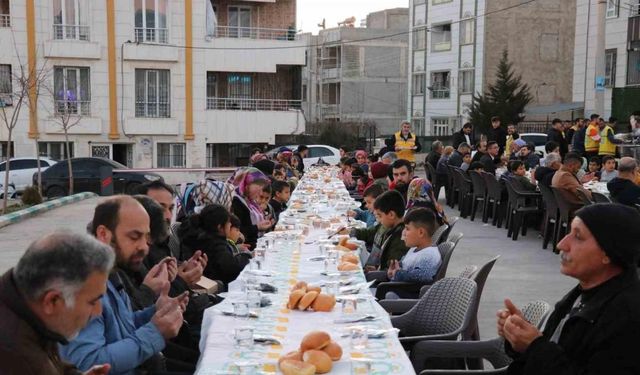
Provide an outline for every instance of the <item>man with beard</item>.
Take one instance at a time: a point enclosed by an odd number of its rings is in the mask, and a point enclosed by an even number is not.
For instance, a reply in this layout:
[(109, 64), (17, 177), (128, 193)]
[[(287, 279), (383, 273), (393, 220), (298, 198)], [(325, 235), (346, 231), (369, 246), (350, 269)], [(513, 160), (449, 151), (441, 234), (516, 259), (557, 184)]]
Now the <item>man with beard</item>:
[[(90, 322), (70, 344), (61, 347), (61, 355), (83, 370), (97, 364), (108, 363), (114, 373), (132, 375), (141, 369), (153, 373), (166, 370), (161, 352), (165, 347), (165, 340), (175, 337), (183, 323), (182, 314), (188, 301), (187, 292), (175, 298), (168, 297), (169, 287), (167, 267), (166, 263), (161, 263), (150, 270), (144, 283), (159, 296), (155, 304), (133, 313), (130, 300), (117, 273), (111, 273), (107, 286), (107, 291), (101, 300), (103, 307), (102, 314)], [(116, 268), (140, 270), (148, 250), (150, 227), (149, 217), (143, 207), (134, 199), (128, 196), (115, 196), (103, 202), (96, 207), (90, 230), (100, 242), (110, 245), (116, 252)]]
[[(6, 272), (0, 280), (0, 374), (39, 375), (80, 375), (75, 367), (62, 361), (59, 355), (57, 343), (65, 344), (74, 338), (91, 318), (101, 315), (100, 301), (106, 289), (107, 278), (114, 261), (113, 250), (87, 235), (60, 232), (48, 235), (32, 243), (14, 268)], [(103, 375), (109, 372), (109, 364), (96, 366), (84, 375)]]
[(414, 177), (414, 173), (412, 163), (407, 160), (403, 159), (397, 159), (392, 165), (393, 180), (392, 185), (389, 189), (395, 190), (401, 193), (406, 202), (407, 191), (409, 184)]

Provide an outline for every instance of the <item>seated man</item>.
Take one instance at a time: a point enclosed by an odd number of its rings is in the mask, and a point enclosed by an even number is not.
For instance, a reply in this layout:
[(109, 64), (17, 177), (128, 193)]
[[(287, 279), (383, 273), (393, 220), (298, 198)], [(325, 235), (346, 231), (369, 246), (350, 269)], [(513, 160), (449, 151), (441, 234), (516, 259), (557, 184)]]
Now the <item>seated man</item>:
[[(61, 232), (48, 235), (32, 243), (14, 268), (7, 271), (0, 279), (0, 360), (0, 373), (22, 375), (75, 375), (80, 374), (75, 367), (62, 361), (58, 352), (58, 343), (64, 344), (73, 339), (89, 320), (101, 314), (100, 300), (105, 292), (108, 275), (113, 265), (115, 256), (111, 248), (86, 235)], [(84, 375), (103, 375), (108, 373), (110, 365), (98, 365)]]
[(638, 164), (634, 158), (628, 157), (624, 157), (620, 159), (618, 170), (618, 176), (610, 181), (607, 185), (607, 187), (611, 195), (612, 200), (625, 205), (633, 206), (637, 203), (640, 203), (640, 186), (636, 185), (636, 180)]
[[(431, 246), (432, 240), (432, 236), (436, 229), (437, 225), (435, 215), (431, 209), (419, 207), (410, 209), (404, 217), (404, 228), (403, 232), (404, 242), (410, 249), (400, 261), (396, 260), (392, 260), (387, 273), (389, 280), (411, 282), (421, 284), (426, 284), (432, 282), (442, 262), (440, 252), (436, 246)], [(404, 293), (401, 290), (396, 292), (388, 292), (393, 294), (393, 296), (387, 295), (387, 298), (393, 297), (410, 298), (417, 298), (418, 294)]]
[(540, 162), (540, 158), (536, 155), (535, 150), (535, 145), (531, 144), (526, 144), (521, 147), (520, 152), (520, 160), (524, 163), (526, 171), (527, 170), (533, 169), (539, 166)]
[[(85, 370), (96, 364), (106, 363), (110, 365), (112, 373), (134, 375), (138, 369), (153, 372), (166, 370), (161, 352), (165, 347), (165, 340), (175, 337), (183, 323), (183, 312), (188, 301), (187, 292), (171, 299), (168, 295), (170, 285), (167, 276), (167, 268), (164, 263), (159, 266), (158, 273), (150, 276), (149, 287), (160, 295), (155, 304), (134, 313), (131, 307), (131, 300), (124, 290), (122, 280), (117, 273), (112, 273), (107, 284), (107, 291), (100, 301), (102, 305), (102, 314), (91, 320), (72, 342), (61, 347), (61, 356), (78, 366), (81, 370)], [(95, 209), (91, 230), (99, 241), (110, 245), (116, 253), (116, 266), (120, 268), (140, 269), (149, 250), (150, 220), (145, 210), (132, 196), (113, 196), (99, 204)]]
[(582, 158), (576, 153), (571, 152), (566, 154), (562, 167), (554, 175), (552, 179), (552, 187), (560, 189), (568, 203), (572, 206), (571, 209), (572, 212), (581, 207), (584, 204), (577, 194), (577, 190), (582, 190), (589, 199), (591, 199), (591, 192), (585, 189), (584, 189), (577, 176), (577, 172), (581, 169), (582, 163)]
[(569, 374), (640, 374), (640, 363), (637, 352), (637, 339), (640, 334), (640, 283), (636, 269), (637, 260), (640, 249), (640, 214), (631, 208), (613, 204), (597, 204), (585, 207), (577, 212), (576, 217), (571, 223), (571, 230), (557, 246), (561, 253), (561, 273), (577, 279), (579, 284), (557, 303), (542, 332), (525, 320), (521, 311), (509, 300), (505, 300), (505, 308), (498, 312), (497, 326), (499, 335), (505, 338), (505, 351), (515, 359), (509, 366), (508, 373), (516, 375)]
[(544, 167), (542, 165), (535, 169), (534, 177), (537, 182), (547, 187), (551, 187), (553, 177), (557, 170), (559, 170), (562, 164), (562, 159), (559, 153), (550, 153), (544, 158)]

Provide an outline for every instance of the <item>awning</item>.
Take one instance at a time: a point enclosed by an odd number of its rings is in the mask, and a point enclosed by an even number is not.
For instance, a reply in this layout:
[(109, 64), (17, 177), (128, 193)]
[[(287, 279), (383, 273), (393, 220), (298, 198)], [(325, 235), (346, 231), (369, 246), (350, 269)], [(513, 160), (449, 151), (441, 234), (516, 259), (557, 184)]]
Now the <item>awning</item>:
[(544, 115), (579, 110), (584, 109), (584, 102), (574, 102), (572, 103), (563, 103), (550, 105), (531, 107), (526, 108), (524, 114), (527, 115)]

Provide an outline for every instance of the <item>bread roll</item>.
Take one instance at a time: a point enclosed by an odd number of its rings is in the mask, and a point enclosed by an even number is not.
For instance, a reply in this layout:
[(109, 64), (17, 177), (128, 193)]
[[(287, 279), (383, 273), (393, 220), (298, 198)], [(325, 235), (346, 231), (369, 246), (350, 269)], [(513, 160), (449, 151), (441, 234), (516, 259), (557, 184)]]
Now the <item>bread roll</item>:
[(333, 366), (331, 357), (328, 354), (321, 350), (311, 350), (304, 352), (303, 357), (304, 362), (314, 365), (316, 369), (316, 374), (322, 374), (330, 372)]
[(338, 245), (343, 246), (347, 243), (348, 239), (347, 237), (343, 237), (339, 239)]
[(307, 287), (308, 287), (307, 283), (303, 281), (299, 281), (293, 286), (292, 290), (297, 290), (301, 289), (302, 290), (305, 292), (307, 291)]
[(323, 294), (319, 294), (314, 301), (311, 307), (314, 311), (321, 312), (328, 312), (332, 311), (336, 303), (335, 297), (333, 295)]
[(305, 291), (301, 290), (293, 290), (295, 291), (291, 292), (287, 306), (288, 309), (295, 309), (297, 306), (299, 302), (305, 294)]
[(308, 286), (307, 288), (307, 292), (315, 291), (316, 292), (321, 293), (321, 288), (317, 286)]
[(284, 360), (290, 360), (301, 361), (302, 363), (302, 353), (299, 351), (292, 351), (279, 358), (278, 363), (279, 366)]
[(359, 269), (358, 265), (352, 263), (346, 262), (341, 262), (337, 267), (338, 271), (354, 271)]
[(311, 306), (311, 305), (318, 295), (318, 292), (312, 291), (311, 292), (307, 292), (300, 300), (298, 303), (298, 309), (301, 310), (305, 310)]
[(330, 358), (334, 361), (338, 361), (341, 359), (343, 352), (341, 346), (334, 341), (331, 341), (324, 349), (323, 347), (323, 351), (328, 354)]
[(330, 343), (331, 339), (330, 335), (323, 331), (312, 331), (303, 337), (300, 347), (300, 351), (304, 352), (308, 350), (318, 350), (322, 349)]
[(283, 375), (315, 375), (316, 369), (313, 364), (307, 363), (300, 361), (288, 359), (281, 362), (280, 365), (280, 369)]
[(347, 252), (348, 252), (352, 251), (350, 249), (346, 247), (341, 245), (337, 245), (336, 248), (336, 250)]
[(346, 254), (341, 257), (341, 262), (347, 262), (352, 263), (357, 265), (360, 264), (360, 260), (356, 255), (350, 254)]
[(346, 242), (341, 246), (343, 246), (347, 248), (352, 251), (356, 250), (358, 249), (358, 245), (354, 243)]

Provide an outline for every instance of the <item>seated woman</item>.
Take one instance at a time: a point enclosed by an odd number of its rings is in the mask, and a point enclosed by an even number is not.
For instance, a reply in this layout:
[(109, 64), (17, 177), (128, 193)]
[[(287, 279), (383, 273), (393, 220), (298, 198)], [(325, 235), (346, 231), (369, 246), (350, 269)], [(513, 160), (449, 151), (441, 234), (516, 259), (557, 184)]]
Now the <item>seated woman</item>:
[(228, 181), (230, 183), (236, 187), (234, 193), (231, 208), (231, 212), (235, 214), (241, 221), (241, 231), (245, 237), (245, 242), (254, 248), (260, 231), (268, 231), (273, 225), (273, 221), (265, 218), (259, 203), (263, 190), (271, 184), (270, 179), (257, 169), (250, 167), (246, 167), (238, 169)]
[(365, 173), (368, 173), (369, 169), (368, 160), (368, 155), (366, 151), (362, 150), (357, 150), (355, 154), (355, 156), (358, 166), (360, 166)]
[(186, 218), (180, 227), (178, 233), (183, 248), (188, 252), (194, 252), (201, 249), (208, 257), (208, 262), (204, 270), (203, 275), (211, 279), (222, 281), (226, 285), (235, 280), (251, 258), (250, 254), (237, 251), (227, 240), (227, 235), (230, 231), (231, 223), (230, 219), (231, 215), (223, 206), (213, 204), (207, 206), (198, 214), (194, 214)]
[(446, 217), (442, 207), (435, 198), (433, 186), (429, 180), (422, 178), (415, 178), (410, 182), (407, 193), (407, 204), (406, 208), (407, 210), (418, 207), (425, 207), (430, 209), (436, 213), (436, 219), (439, 226), (446, 223)]

